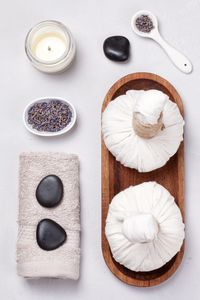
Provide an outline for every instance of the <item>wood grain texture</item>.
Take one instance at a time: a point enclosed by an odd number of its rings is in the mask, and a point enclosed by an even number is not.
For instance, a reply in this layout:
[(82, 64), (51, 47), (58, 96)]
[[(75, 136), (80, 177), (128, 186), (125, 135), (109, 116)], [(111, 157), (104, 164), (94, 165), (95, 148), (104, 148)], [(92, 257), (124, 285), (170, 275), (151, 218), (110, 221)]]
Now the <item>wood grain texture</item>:
[[(102, 140), (102, 250), (105, 261), (112, 273), (125, 283), (140, 287), (148, 287), (157, 285), (168, 279), (177, 269), (181, 262), (184, 252), (184, 243), (179, 253), (161, 268), (148, 272), (135, 272), (130, 270), (116, 262), (113, 258), (105, 234), (105, 223), (110, 202), (115, 195), (131, 185), (136, 185), (148, 181), (155, 181), (167, 188), (171, 194), (175, 197), (176, 202), (180, 209), (184, 220), (184, 144), (182, 142), (177, 153), (172, 157), (164, 167), (147, 173), (140, 173), (136, 170), (125, 167), (115, 160), (115, 159), (105, 146), (103, 139)], [(128, 89), (142, 89), (146, 90), (151, 89), (157, 89), (162, 91), (168, 95), (172, 101), (176, 102), (182, 115), (183, 115), (183, 105), (180, 96), (172, 85), (166, 80), (157, 75), (149, 73), (134, 73), (126, 76), (117, 81), (108, 92), (102, 106), (102, 113), (109, 102), (118, 96), (125, 93)]]

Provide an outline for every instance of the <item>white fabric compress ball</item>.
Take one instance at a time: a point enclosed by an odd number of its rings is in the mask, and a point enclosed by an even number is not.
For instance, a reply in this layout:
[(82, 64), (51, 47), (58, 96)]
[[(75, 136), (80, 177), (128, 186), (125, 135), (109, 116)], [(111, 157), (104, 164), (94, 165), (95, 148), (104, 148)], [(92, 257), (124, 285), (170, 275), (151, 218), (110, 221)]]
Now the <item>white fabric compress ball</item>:
[(111, 251), (115, 260), (129, 269), (135, 271), (149, 271), (157, 269), (161, 267), (173, 258), (181, 248), (185, 236), (184, 229), (184, 224), (182, 220), (182, 216), (180, 210), (176, 204), (172, 195), (162, 186), (155, 182), (146, 182), (136, 186), (131, 186), (118, 194), (114, 197), (110, 205), (106, 221), (105, 233), (110, 246)]
[(102, 115), (102, 131), (105, 144), (108, 149), (116, 158), (116, 160), (121, 162), (124, 166), (136, 169), (141, 172), (148, 172), (161, 167), (176, 153), (183, 138), (183, 130), (184, 122), (176, 103), (172, 102), (167, 95), (160, 91), (156, 90), (150, 90), (146, 91), (140, 90), (128, 90), (126, 94), (118, 97), (109, 103)]

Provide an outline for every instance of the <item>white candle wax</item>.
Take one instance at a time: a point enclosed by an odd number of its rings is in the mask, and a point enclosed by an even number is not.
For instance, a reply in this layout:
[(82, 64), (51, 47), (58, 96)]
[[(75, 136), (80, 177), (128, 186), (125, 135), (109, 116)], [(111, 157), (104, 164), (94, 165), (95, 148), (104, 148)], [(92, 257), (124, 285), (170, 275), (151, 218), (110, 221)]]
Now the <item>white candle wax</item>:
[(50, 62), (57, 60), (62, 57), (65, 52), (68, 48), (69, 46), (65, 40), (60, 35), (53, 32), (52, 33), (48, 33), (41, 36), (38, 40), (33, 46), (33, 51), (38, 58), (45, 61)]
[(67, 50), (69, 46), (66, 40), (63, 39), (62, 36), (56, 33), (52, 32), (53, 33), (46, 33), (40, 36), (33, 46), (33, 51), (38, 58), (45, 61), (50, 62), (55, 61), (62, 57), (63, 55)]
[(75, 46), (73, 38), (70, 32), (62, 23), (55, 21), (45, 21), (38, 24), (30, 30), (26, 38), (25, 48), (27, 55), (31, 62), (35, 67), (41, 71), (49, 73), (56, 73), (62, 71), (68, 67), (71, 63), (75, 55)]

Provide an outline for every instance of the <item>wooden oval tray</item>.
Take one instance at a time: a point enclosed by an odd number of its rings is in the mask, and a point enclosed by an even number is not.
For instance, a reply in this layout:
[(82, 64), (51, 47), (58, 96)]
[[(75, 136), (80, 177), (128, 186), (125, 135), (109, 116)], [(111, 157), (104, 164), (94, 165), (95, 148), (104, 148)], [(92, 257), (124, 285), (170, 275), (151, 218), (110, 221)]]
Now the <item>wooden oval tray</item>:
[[(146, 181), (155, 181), (166, 187), (175, 198), (184, 219), (184, 144), (182, 142), (178, 151), (168, 162), (164, 167), (148, 173), (140, 173), (134, 169), (132, 169), (125, 167), (115, 160), (115, 159), (106, 147), (102, 138), (102, 250), (105, 261), (112, 273), (125, 283), (140, 287), (148, 287), (160, 284), (171, 276), (177, 269), (181, 262), (184, 252), (184, 244), (178, 254), (162, 267), (156, 270), (148, 272), (135, 272), (130, 270), (116, 262), (113, 258), (105, 234), (105, 222), (107, 215), (109, 204), (114, 196), (121, 191), (131, 185), (136, 185)], [(109, 102), (118, 96), (125, 93), (128, 89), (142, 89), (146, 90), (151, 89), (157, 89), (162, 91), (168, 95), (172, 101), (176, 102), (183, 116), (183, 105), (180, 96), (172, 85), (166, 80), (157, 75), (149, 73), (135, 73), (126, 76), (117, 81), (108, 92), (102, 106), (102, 113)]]

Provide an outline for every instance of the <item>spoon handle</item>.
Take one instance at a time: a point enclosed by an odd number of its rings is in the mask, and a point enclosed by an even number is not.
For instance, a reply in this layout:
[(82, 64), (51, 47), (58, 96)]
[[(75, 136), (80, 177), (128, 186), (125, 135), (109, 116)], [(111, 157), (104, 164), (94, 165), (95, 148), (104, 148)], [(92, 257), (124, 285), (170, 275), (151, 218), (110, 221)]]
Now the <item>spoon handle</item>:
[(173, 47), (166, 42), (161, 36), (158, 32), (153, 38), (165, 51), (171, 60), (178, 69), (185, 73), (190, 73), (192, 70), (192, 64), (188, 59), (188, 58)]

